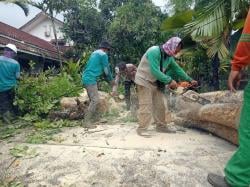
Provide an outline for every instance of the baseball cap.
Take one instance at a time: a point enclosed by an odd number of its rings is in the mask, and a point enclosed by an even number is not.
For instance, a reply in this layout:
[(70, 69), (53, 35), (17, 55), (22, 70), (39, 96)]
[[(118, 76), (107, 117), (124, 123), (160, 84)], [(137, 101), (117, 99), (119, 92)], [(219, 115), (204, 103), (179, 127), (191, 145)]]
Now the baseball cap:
[(16, 53), (17, 53), (17, 49), (15, 45), (13, 44), (7, 44), (5, 47), (10, 49)]

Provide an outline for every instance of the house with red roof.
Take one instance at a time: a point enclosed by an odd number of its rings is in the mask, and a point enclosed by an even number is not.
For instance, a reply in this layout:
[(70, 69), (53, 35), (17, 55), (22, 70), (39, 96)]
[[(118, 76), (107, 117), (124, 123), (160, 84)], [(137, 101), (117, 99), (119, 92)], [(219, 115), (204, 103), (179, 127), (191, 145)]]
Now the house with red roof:
[(29, 68), (29, 62), (31, 61), (35, 62), (35, 68), (41, 69), (45, 69), (49, 66), (59, 66), (59, 60), (56, 48), (53, 44), (42, 39), (25, 32), (4, 23), (0, 22), (0, 49), (3, 49), (6, 44), (11, 43), (16, 45), (18, 50), (18, 52), (17, 59), (23, 68)]
[[(32, 19), (19, 28), (19, 29), (32, 35), (47, 41), (49, 42), (53, 42), (54, 39), (55, 41), (54, 32), (53, 30), (51, 18), (45, 13), (44, 12), (40, 12)], [(57, 37), (60, 42), (63, 42), (63, 40), (65, 45), (64, 36), (62, 32), (63, 22), (56, 18), (55, 17), (54, 21)]]

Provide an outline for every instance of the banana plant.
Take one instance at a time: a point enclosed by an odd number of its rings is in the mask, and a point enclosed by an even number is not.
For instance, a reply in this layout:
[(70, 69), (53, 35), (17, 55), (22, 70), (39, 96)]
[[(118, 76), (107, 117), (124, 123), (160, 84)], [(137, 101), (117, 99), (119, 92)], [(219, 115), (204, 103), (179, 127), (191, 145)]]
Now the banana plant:
[(0, 0), (0, 2), (7, 3), (11, 3), (15, 4), (21, 8), (26, 16), (28, 16), (29, 13), (28, 2), (27, 0)]

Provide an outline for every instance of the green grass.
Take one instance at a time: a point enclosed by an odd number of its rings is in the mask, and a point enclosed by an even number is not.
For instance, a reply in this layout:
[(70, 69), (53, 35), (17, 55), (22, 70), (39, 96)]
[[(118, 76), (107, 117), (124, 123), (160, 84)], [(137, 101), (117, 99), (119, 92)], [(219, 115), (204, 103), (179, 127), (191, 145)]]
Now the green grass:
[(126, 116), (122, 118), (121, 117), (121, 121), (125, 123), (129, 123), (138, 122), (138, 120), (135, 116), (129, 115)]
[(26, 143), (37, 144), (42, 144), (46, 143), (51, 140), (53, 140), (53, 136), (58, 133), (62, 131), (59, 129), (47, 129), (45, 130), (38, 130), (34, 132), (33, 132), (27, 136), (25, 141)]
[(5, 139), (15, 136), (15, 135), (20, 133), (22, 129), (26, 128), (27, 127), (32, 125), (32, 124), (28, 122), (21, 119), (18, 119), (14, 121), (10, 124), (7, 124), (1, 121), (0, 122), (0, 139)]
[(15, 181), (0, 181), (0, 187), (24, 187), (24, 186), (21, 182), (17, 181), (13, 180)]
[(35, 151), (37, 150), (33, 148), (29, 148), (28, 146), (19, 144), (18, 145), (14, 145), (16, 146), (10, 149), (10, 154), (15, 157), (18, 158), (32, 158), (37, 156), (39, 154)]
[(120, 118), (119, 111), (115, 109), (112, 109), (112, 110), (102, 115), (102, 117), (110, 121), (111, 121), (118, 118), (119, 116)]

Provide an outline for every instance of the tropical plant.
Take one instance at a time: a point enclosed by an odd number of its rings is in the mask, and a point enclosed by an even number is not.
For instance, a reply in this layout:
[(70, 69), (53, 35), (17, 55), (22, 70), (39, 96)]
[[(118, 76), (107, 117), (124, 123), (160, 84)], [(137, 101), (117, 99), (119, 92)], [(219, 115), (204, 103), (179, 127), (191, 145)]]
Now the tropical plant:
[[(182, 28), (185, 34), (190, 34), (194, 40), (200, 43), (204, 47), (208, 49), (207, 53), (209, 57), (214, 57), (218, 53), (219, 59), (223, 59), (228, 57), (229, 40), (232, 30), (234, 30), (242, 28), (244, 23), (244, 18), (248, 10), (249, 0), (241, 0), (237, 1), (233, 0), (212, 0), (214, 1), (195, 0), (191, 1), (187, 0), (187, 2), (195, 4), (194, 9), (182, 12), (177, 14), (170, 18), (165, 20), (162, 25), (162, 30), (171, 29), (175, 29)], [(174, 2), (178, 4), (179, 0), (171, 0), (172, 4)]]
[(244, 18), (248, 10), (249, 4), (248, 0), (237, 0), (239, 1), (231, 0), (214, 0), (202, 9), (197, 12), (197, 15), (193, 21), (185, 26), (186, 33), (190, 33), (193, 39), (198, 42), (204, 47), (207, 48), (207, 52), (208, 56), (212, 58), (212, 62), (213, 84), (215, 90), (220, 89), (219, 76), (220, 61), (229, 58), (229, 47), (232, 30), (241, 28), (243, 25), (242, 18)]
[[(171, 28), (171, 23), (179, 22), (180, 17), (184, 16), (185, 20), (178, 25), (177, 26), (172, 24), (172, 28), (177, 29), (183, 27), (182, 32), (186, 35), (190, 35), (192, 39), (201, 44), (205, 48), (207, 49), (207, 54), (212, 60), (212, 65), (213, 79), (214, 89), (219, 89), (219, 71), (220, 65), (220, 61), (229, 58), (229, 49), (233, 49), (235, 47), (229, 46), (231, 37), (232, 30), (236, 30), (242, 28), (244, 23), (244, 19), (249, 7), (249, 0), (241, 0), (237, 1), (233, 0), (215, 0), (211, 1), (199, 0), (189, 1), (194, 3), (194, 10), (188, 10), (189, 16), (184, 15), (188, 12), (181, 13), (176, 15), (169, 20), (165, 20), (162, 26), (163, 30), (169, 27)], [(192, 17), (192, 20), (189, 19)]]
[(190, 33), (193, 39), (201, 43), (204, 47), (208, 48), (208, 55), (211, 57), (215, 56), (218, 52), (219, 59), (223, 59), (228, 57), (228, 48), (230, 36), (233, 29), (238, 29), (243, 27), (242, 19), (246, 14), (248, 10), (247, 4), (250, 3), (246, 0), (237, 0), (239, 1), (231, 0), (214, 0), (202, 9), (198, 11), (197, 15), (192, 22), (185, 25), (185, 29), (186, 33)]

